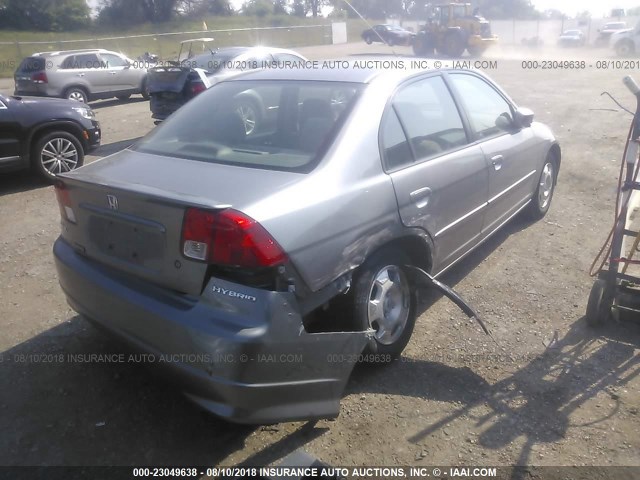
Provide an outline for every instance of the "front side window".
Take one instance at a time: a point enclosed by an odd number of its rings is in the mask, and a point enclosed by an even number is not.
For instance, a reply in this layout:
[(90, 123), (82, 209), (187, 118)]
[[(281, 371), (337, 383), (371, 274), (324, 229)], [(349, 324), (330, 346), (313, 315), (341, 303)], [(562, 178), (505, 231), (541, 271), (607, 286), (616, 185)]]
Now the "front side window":
[(101, 63), (96, 54), (79, 54), (69, 58), (63, 63), (63, 68), (72, 69), (96, 69), (101, 67)]
[(450, 93), (441, 77), (437, 76), (414, 82), (400, 90), (393, 99), (392, 106), (398, 116), (416, 159), (421, 160), (436, 156), (467, 144), (467, 137), (457, 108)]
[(469, 118), (472, 128), (479, 138), (486, 138), (506, 133), (505, 127), (512, 123), (512, 110), (510, 104), (492, 87), (485, 81), (473, 75), (465, 74), (451, 74), (449, 77), (462, 98), (462, 102)]
[(221, 82), (199, 96), (197, 102), (189, 102), (144, 138), (134, 147), (137, 151), (179, 158), (265, 169), (304, 172), (311, 171), (324, 151), (330, 144), (349, 114), (361, 91), (363, 85), (337, 82), (256, 81), (245, 80)]

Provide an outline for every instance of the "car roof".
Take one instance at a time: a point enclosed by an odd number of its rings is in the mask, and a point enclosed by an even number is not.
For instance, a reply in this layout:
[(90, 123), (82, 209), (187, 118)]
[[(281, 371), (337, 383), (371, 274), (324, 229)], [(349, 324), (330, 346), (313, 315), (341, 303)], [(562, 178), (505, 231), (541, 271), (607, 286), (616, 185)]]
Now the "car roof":
[(233, 46), (235, 47), (223, 47), (212, 51), (200, 53), (191, 58), (202, 57), (208, 57), (218, 55), (223, 56), (234, 57), (254, 51), (256, 52), (275, 53), (288, 53), (305, 59), (302, 55), (294, 51), (280, 48), (259, 46), (251, 47)]
[(193, 42), (209, 42), (214, 41), (214, 38), (210, 37), (203, 37), (201, 38), (189, 39), (181, 41), (180, 43), (183, 44)]
[(37, 52), (31, 55), (33, 57), (37, 56), (44, 57), (49, 57), (53, 56), (74, 54), (91, 53), (117, 53), (105, 49), (101, 49), (84, 49), (66, 50), (46, 52)]
[[(305, 81), (329, 81), (367, 84), (379, 77), (396, 77), (400, 81), (405, 78), (431, 71), (426, 69), (408, 68), (410, 58), (389, 56), (358, 56), (358, 58), (349, 57), (345, 59), (327, 60), (321, 60), (301, 62), (296, 68), (270, 68), (255, 70), (233, 77), (233, 80), (282, 80)], [(444, 68), (432, 71), (447, 71), (452, 69)], [(476, 71), (471, 69), (459, 69), (455, 71)]]

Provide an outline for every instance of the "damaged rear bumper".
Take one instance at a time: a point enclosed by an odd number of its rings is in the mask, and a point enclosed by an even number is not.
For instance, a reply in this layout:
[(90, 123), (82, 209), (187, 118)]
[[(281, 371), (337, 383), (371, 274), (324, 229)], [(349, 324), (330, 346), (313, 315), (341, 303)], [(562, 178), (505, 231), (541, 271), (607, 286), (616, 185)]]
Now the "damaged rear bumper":
[(357, 356), (368, 341), (369, 332), (306, 333), (295, 297), (292, 293), (259, 290), (212, 277), (200, 297), (188, 297), (128, 277), (79, 255), (64, 240), (58, 239), (53, 248), (60, 284), (72, 308), (94, 323), (127, 342), (135, 349), (148, 354), (154, 360), (146, 363), (162, 370), (190, 399), (218, 416), (240, 423), (267, 423), (336, 417), (339, 412), (339, 402), (354, 364), (339, 359)]

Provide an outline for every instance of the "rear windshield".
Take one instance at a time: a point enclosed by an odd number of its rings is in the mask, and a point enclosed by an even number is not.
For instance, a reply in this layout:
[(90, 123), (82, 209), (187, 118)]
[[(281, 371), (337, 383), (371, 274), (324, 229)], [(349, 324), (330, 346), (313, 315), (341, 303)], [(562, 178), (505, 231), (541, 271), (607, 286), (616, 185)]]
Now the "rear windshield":
[(230, 81), (219, 83), (181, 108), (137, 144), (134, 149), (141, 152), (209, 162), (285, 171), (308, 172), (313, 168), (340, 129), (363, 87), (361, 84), (334, 82), (289, 81)]
[(41, 71), (45, 69), (45, 62), (44, 58), (40, 57), (28, 57), (23, 59), (18, 68), (18, 71), (23, 72), (34, 72)]

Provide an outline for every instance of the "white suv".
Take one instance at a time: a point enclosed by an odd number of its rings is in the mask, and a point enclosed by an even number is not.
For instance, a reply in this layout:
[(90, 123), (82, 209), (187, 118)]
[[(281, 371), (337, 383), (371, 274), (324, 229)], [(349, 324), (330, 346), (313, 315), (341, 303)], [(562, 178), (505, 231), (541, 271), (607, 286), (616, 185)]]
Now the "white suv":
[(77, 50), (36, 53), (22, 61), (14, 75), (15, 85), (15, 95), (26, 95), (60, 97), (85, 102), (93, 100), (116, 97), (123, 100), (134, 94), (141, 94), (148, 99), (146, 84), (147, 68), (138, 68), (137, 64), (122, 54), (102, 49)]

